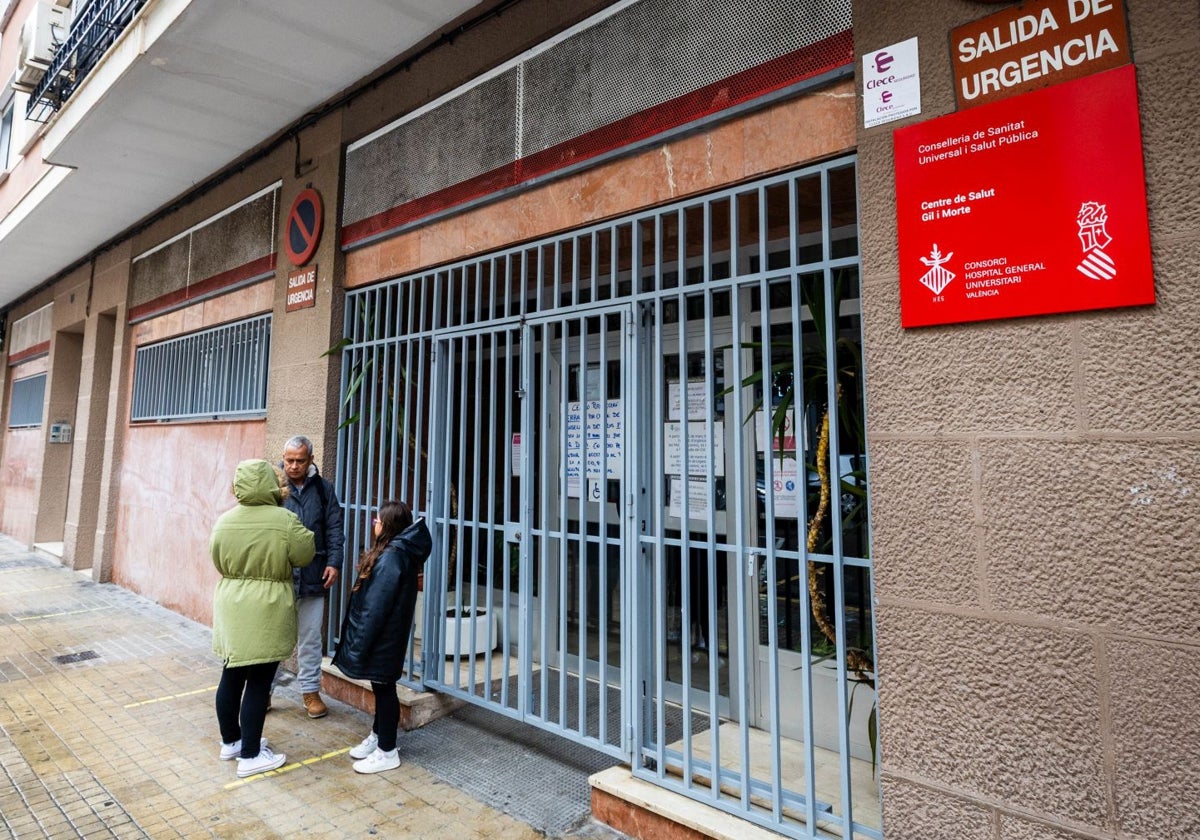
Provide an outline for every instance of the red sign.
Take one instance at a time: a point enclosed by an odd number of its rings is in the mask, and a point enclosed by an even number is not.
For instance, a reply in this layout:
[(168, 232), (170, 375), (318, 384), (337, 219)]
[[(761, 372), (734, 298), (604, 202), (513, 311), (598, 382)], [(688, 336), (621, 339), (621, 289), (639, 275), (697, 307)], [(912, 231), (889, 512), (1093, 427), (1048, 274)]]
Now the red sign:
[(289, 273), (288, 280), (285, 311), (289, 312), (315, 306), (315, 292), (317, 273), (317, 264), (310, 267), (297, 270)]
[(296, 266), (302, 266), (310, 260), (315, 252), (320, 240), (323, 218), (323, 205), (319, 194), (314, 188), (305, 188), (295, 199), (288, 215), (285, 233), (285, 249), (290, 262)]
[(1135, 73), (1131, 65), (942, 117), (894, 131), (894, 145), (902, 326), (909, 327), (1147, 304), (1155, 301)]

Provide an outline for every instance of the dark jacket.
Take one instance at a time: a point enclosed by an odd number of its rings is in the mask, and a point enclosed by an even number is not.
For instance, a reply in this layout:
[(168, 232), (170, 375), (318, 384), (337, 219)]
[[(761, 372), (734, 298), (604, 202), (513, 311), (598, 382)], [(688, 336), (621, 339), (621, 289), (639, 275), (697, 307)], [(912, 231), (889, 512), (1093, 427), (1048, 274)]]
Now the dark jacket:
[(316, 546), (316, 554), (311, 564), (305, 568), (296, 570), (293, 579), (296, 597), (324, 596), (327, 592), (323, 583), (323, 573), (326, 566), (333, 566), (342, 574), (345, 564), (343, 520), (343, 513), (331, 483), (320, 476), (315, 464), (310, 464), (303, 490), (289, 481), (290, 494), (284, 503), (284, 507), (296, 514), (305, 527), (313, 532)]
[(343, 623), (338, 647), (332, 661), (347, 677), (381, 683), (396, 682), (400, 677), (413, 623), (419, 573), (432, 550), (431, 536), (422, 518), (393, 539), (376, 562), (370, 575), (351, 596)]

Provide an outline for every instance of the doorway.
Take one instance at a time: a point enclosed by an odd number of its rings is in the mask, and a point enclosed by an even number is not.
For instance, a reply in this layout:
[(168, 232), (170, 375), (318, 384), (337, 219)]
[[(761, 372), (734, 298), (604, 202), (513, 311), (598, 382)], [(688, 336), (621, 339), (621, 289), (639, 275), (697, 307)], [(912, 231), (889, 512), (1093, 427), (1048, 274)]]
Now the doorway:
[(628, 606), (622, 585), (629, 505), (626, 449), (627, 363), (631, 307), (620, 305), (448, 335), (438, 339), (434, 364), (433, 425), (438, 431), (431, 456), (432, 498), (430, 510), (435, 531), (435, 552), (425, 594), (439, 620), (426, 625), (426, 684), (566, 735), (616, 756), (624, 754), (625, 623)]
[(879, 837), (880, 800), (875, 768), (873, 636), (855, 162), (848, 156), (516, 246), (348, 294), (343, 382), (355, 384), (339, 446), (339, 481), (351, 528), (364, 531), (377, 501), (402, 494), (430, 519), (436, 550), (426, 569), (423, 637), (414, 648), (406, 679), (559, 734), (628, 762), (634, 775), (790, 837)]

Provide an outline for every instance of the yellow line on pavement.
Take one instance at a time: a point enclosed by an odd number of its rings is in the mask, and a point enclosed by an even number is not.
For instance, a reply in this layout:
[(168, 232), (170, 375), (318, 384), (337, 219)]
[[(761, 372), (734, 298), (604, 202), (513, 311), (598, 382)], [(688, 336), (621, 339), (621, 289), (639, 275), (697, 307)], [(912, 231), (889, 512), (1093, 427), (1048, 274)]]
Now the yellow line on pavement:
[(227, 790), (233, 789), (269, 777), (278, 775), (340, 756), (349, 752), (351, 748), (347, 747), (301, 761), (285, 765), (279, 768), (234, 781), (223, 786)]
[(179, 698), (215, 691), (218, 687), (214, 685), (208, 687), (166, 696), (146, 700), (123, 705), (126, 709), (173, 700)]
[(46, 614), (34, 616), (29, 616), (17, 617), (17, 621), (22, 622), (67, 616), (113, 609), (110, 605), (85, 609)]

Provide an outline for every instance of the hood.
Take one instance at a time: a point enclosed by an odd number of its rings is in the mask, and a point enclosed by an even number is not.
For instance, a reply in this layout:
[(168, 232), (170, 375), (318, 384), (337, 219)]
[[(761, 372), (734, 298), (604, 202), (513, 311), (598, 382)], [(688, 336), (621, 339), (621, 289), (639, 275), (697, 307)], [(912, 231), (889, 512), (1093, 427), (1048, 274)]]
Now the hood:
[(251, 459), (240, 462), (236, 468), (233, 486), (233, 492), (239, 503), (245, 505), (280, 505), (282, 501), (281, 491), (275, 470), (268, 461), (260, 459)]
[(432, 551), (432, 540), (431, 535), (425, 523), (425, 517), (420, 517), (411, 525), (394, 538), (389, 545), (397, 548), (406, 553), (412, 558), (422, 562), (426, 560)]

